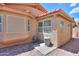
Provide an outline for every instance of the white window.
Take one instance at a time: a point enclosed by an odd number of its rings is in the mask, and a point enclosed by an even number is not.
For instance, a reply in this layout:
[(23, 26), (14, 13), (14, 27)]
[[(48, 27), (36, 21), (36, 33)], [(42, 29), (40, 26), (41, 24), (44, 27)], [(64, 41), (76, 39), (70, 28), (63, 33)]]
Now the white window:
[(60, 27), (64, 27), (64, 21), (60, 21)]
[(51, 24), (51, 20), (45, 20), (44, 23), (44, 32), (49, 33), (51, 32), (51, 27), (52, 29)]
[(2, 32), (2, 17), (0, 15), (0, 32)]
[(7, 32), (14, 33), (22, 33), (26, 32), (25, 24), (26, 26), (25, 20), (27, 20), (23, 17), (12, 15), (7, 15), (6, 19), (7, 23), (6, 22), (7, 28)]
[(43, 28), (43, 22), (39, 22), (38, 25), (38, 32), (42, 32)]
[(51, 32), (52, 25), (51, 24), (51, 20), (44, 20), (46, 21), (39, 22), (38, 25), (38, 32), (42, 32), (49, 33)]

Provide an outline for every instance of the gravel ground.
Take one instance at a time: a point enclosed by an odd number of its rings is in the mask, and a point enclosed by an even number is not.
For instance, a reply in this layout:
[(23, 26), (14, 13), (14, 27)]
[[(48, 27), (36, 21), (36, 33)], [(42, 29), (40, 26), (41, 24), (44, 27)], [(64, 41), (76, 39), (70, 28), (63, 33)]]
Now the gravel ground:
[[(44, 56), (44, 55), (40, 53), (40, 52), (35, 49), (34, 48), (34, 47), (39, 45), (39, 43), (36, 43), (32, 44), (34, 43), (31, 43), (27, 44), (17, 45), (5, 48), (0, 49), (0, 56)], [(55, 50), (48, 54), (46, 55), (49, 56), (79, 56), (79, 38), (75, 38), (73, 39), (69, 42), (67, 43), (63, 46), (59, 48), (55, 49)]]
[(18, 54), (19, 54), (30, 51), (34, 49), (34, 47), (38, 45), (38, 43), (28, 43), (30, 44), (25, 44), (17, 45), (9, 47), (4, 48), (0, 48), (0, 56), (14, 56)]
[(79, 53), (79, 38), (73, 38), (72, 40), (65, 45), (60, 48), (64, 50), (65, 50), (72, 53), (77, 54)]

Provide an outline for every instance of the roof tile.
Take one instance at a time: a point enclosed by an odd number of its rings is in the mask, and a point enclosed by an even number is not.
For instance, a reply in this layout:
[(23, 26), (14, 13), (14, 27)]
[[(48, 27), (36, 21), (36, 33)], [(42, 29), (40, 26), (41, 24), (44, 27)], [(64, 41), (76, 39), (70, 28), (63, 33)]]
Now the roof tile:
[(55, 13), (60, 11), (60, 9), (55, 9), (55, 10), (51, 12), (47, 12), (40, 15), (37, 17), (41, 17), (49, 14)]

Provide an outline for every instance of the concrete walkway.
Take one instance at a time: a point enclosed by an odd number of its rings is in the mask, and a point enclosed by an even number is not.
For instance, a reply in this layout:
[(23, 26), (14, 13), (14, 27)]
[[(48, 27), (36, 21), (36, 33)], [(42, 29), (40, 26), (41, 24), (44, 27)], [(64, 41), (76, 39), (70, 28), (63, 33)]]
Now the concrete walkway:
[[(44, 55), (40, 53), (40, 52), (33, 48), (38, 45), (40, 45), (38, 43), (32, 44), (34, 43), (29, 43), (31, 44), (26, 44), (13, 46), (5, 48), (0, 49), (0, 56), (44, 56)], [(49, 56), (74, 56), (72, 55), (77, 56), (79, 55), (79, 39), (77, 38), (75, 38), (73, 39), (69, 42), (65, 44), (65, 45), (61, 47), (56, 49), (50, 53), (46, 55)]]

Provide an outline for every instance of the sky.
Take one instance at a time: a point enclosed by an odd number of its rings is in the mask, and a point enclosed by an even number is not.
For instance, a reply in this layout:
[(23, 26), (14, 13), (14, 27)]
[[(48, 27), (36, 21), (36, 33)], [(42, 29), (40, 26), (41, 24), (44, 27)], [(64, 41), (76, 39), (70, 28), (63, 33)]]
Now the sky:
[(74, 20), (78, 22), (79, 22), (79, 3), (41, 3), (41, 4), (46, 10), (50, 12), (51, 11), (55, 10), (56, 9), (60, 9), (60, 8), (64, 10), (66, 13), (72, 17), (74, 17)]

